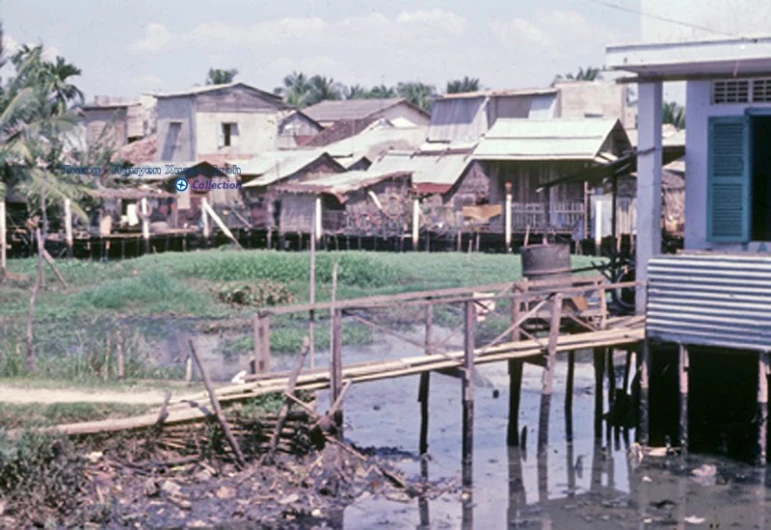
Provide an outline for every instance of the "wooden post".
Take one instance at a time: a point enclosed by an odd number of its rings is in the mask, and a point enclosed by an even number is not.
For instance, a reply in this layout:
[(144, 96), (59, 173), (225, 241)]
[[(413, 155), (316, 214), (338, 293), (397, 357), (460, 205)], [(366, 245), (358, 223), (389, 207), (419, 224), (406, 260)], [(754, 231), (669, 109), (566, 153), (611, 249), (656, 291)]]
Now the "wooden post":
[(757, 452), (757, 465), (762, 466), (766, 465), (767, 455), (767, 440), (768, 418), (768, 382), (769, 354), (766, 352), (758, 352), (758, 359), (757, 411), (758, 421)]
[(413, 199), (412, 231), (412, 247), (413, 251), (417, 251), (419, 248), (419, 240), (420, 218), (420, 202), (418, 198)]
[(71, 203), (70, 199), (65, 199), (64, 202), (65, 228), (65, 236), (67, 248), (67, 257), (72, 260), (73, 257), (73, 241), (72, 220)]
[(475, 330), (476, 310), (474, 301), (465, 301), (464, 341), (464, 366), (462, 380), (463, 393), (462, 398), (462, 405), (463, 409), (462, 424), (463, 435), (462, 442), (462, 483), (464, 488), (471, 488), (473, 481), (473, 426), (474, 412), (472, 376), (474, 362)]
[(317, 241), (321, 238), (323, 234), (322, 211), (322, 205), (321, 196), (317, 196), (315, 200), (314, 224), (313, 228), (315, 233), (315, 237)]
[(258, 313), (253, 319), (253, 336), (254, 340), (253, 361), (255, 373), (264, 373), (270, 371), (270, 349), (269, 326), (269, 316), (261, 317)]
[(203, 235), (206, 245), (208, 246), (210, 242), (211, 232), (206, 205), (207, 205), (207, 200), (204, 196), (201, 200), (201, 212), (203, 227)]
[(595, 253), (596, 256), (601, 256), (602, 228), (602, 202), (596, 199), (595, 202), (594, 237)]
[[(420, 454), (426, 454), (428, 447), (427, 439), (428, 431), (429, 409), (429, 400), (430, 372), (421, 373), (418, 399), (420, 403), (421, 411), (421, 421), (419, 447)], [(432, 342), (433, 307), (429, 302), (424, 309), (425, 333), (425, 354), (430, 355), (432, 350), (431, 346)]]
[(4, 199), (0, 201), (0, 283), (4, 283), (7, 275), (7, 262), (6, 253), (7, 249), (6, 218), (6, 204)]
[(538, 454), (541, 455), (545, 454), (548, 446), (548, 435), (551, 397), (553, 386), (553, 380), (556, 357), (557, 342), (559, 337), (562, 308), (562, 293), (556, 293), (553, 298), (549, 337), (544, 369), (542, 376), (542, 390), (539, 417), (538, 448)]
[[(509, 412), (507, 434), (507, 446), (519, 446), (520, 442), (519, 437), (519, 410), (520, 406), (523, 362), (518, 359), (512, 359), (508, 361), (509, 386)], [(519, 295), (515, 293), (512, 299), (511, 318), (513, 324), (520, 320), (521, 300)], [(520, 340), (520, 334), (519, 325), (512, 330), (511, 341), (515, 342)]]
[(649, 413), (648, 409), (649, 387), (649, 375), (651, 359), (650, 344), (647, 338), (642, 342), (641, 354), (639, 362), (640, 378), (640, 402), (638, 436), (638, 441), (641, 446), (647, 447), (649, 440)]
[(595, 376), (595, 399), (594, 422), (594, 433), (596, 441), (601, 439), (603, 430), (602, 426), (603, 406), (604, 374), (605, 360), (603, 348), (594, 348), (593, 357)]
[(608, 378), (608, 410), (612, 410), (615, 397), (616, 388), (615, 369), (614, 361), (613, 359), (614, 351), (612, 347), (607, 347), (606, 351)]
[(253, 373), (262, 373), (260, 358), (261, 358), (261, 349), (262, 345), (261, 334), (262, 326), (259, 314), (253, 317), (253, 363), (252, 361), (253, 369)]
[(622, 388), (625, 393), (630, 393), (629, 385), (630, 371), (631, 373), (632, 357), (633, 353), (631, 349), (627, 349), (626, 352), (625, 366), (623, 380), (623, 384)]
[(142, 216), (142, 235), (144, 242), (144, 251), (146, 254), (150, 253), (150, 230), (149, 225), (150, 225), (148, 204), (146, 196), (141, 198), (140, 204)]
[(480, 249), (480, 241), (481, 235), (479, 230), (477, 230), (476, 233), (475, 248), (475, 252), (478, 253), (479, 253)]
[[(331, 392), (330, 403), (337, 401), (342, 391), (342, 310), (335, 308), (338, 270), (338, 265), (336, 261), (333, 266), (331, 299), (330, 310), (331, 314), (330, 351), (331, 356), (330, 363), (330, 388)], [(334, 412), (334, 420), (337, 426), (339, 439), (343, 440), (343, 416), (342, 409)]]
[(505, 200), (504, 221), (505, 225), (504, 229), (505, 239), (505, 243), (506, 253), (511, 252), (512, 228), (512, 182), (505, 182)]
[(573, 438), (572, 406), (573, 402), (574, 383), (575, 361), (575, 351), (568, 351), (568, 363), (566, 381), (565, 410), (566, 434), (567, 442), (572, 442)]
[(679, 443), (682, 455), (686, 455), (688, 443), (688, 386), (689, 353), (686, 345), (680, 343), (679, 348), (678, 374), (679, 376), (679, 399), (680, 403), (679, 412)]
[[(310, 272), (309, 301), (312, 307), (316, 301), (316, 239), (319, 235), (316, 231), (316, 223), (315, 218), (318, 213), (314, 212), (314, 219), (312, 225), (312, 232), (310, 240)], [(309, 312), (309, 345), (310, 365), (311, 369), (315, 368), (315, 309), (311, 308)]]
[(457, 234), (457, 252), (462, 252), (462, 233), (461, 229), (458, 229)]
[(192, 356), (196, 363), (209, 397), (215, 414), (222, 428), (226, 438), (235, 455), (236, 466), (240, 469), (245, 465), (245, 459), (238, 443), (232, 433), (222, 410), (207, 372), (204, 367), (196, 352), (192, 339), (189, 340)]

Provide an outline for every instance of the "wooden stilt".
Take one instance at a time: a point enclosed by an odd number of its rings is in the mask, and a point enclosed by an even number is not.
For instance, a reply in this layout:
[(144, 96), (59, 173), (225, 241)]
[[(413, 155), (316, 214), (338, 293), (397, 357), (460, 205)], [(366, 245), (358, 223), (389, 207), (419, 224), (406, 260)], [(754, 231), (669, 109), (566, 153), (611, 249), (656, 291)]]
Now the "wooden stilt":
[(613, 357), (614, 353), (613, 348), (606, 348), (608, 387), (608, 410), (612, 410), (615, 397), (616, 389), (615, 366)]
[(474, 357), (476, 308), (474, 301), (466, 301), (465, 306), (464, 339), (464, 364), (462, 382), (463, 391), (462, 400), (463, 411), (462, 422), (463, 437), (462, 442), (462, 482), (465, 489), (471, 487), (473, 482), (473, 428), (474, 410), (472, 376)]
[(649, 387), (649, 375), (651, 356), (649, 339), (648, 341), (646, 337), (642, 344), (640, 363), (640, 393), (639, 428), (638, 441), (642, 447), (647, 447), (649, 440), (649, 413), (648, 409)]
[(758, 374), (757, 397), (757, 410), (758, 424), (757, 447), (757, 465), (762, 466), (766, 465), (767, 455), (767, 440), (768, 418), (768, 380), (769, 354), (766, 352), (759, 352), (758, 357)]
[[(517, 359), (512, 359), (508, 361), (509, 387), (509, 411), (507, 435), (507, 446), (519, 446), (519, 413), (521, 393), (523, 362)], [(521, 302), (520, 297), (515, 294), (512, 300), (511, 318), (513, 323), (518, 322), (520, 318)], [(511, 340), (515, 342), (520, 340), (520, 333), (518, 325), (512, 332)]]
[(462, 232), (459, 228), (457, 234), (457, 252), (462, 252)]
[(595, 439), (598, 440), (602, 438), (603, 395), (604, 385), (604, 371), (605, 361), (603, 348), (594, 348), (594, 358), (595, 384), (595, 400), (594, 423), (594, 431)]
[(480, 249), (480, 238), (481, 240), (480, 232), (478, 231), (476, 232), (475, 241), (475, 252), (478, 253), (479, 253)]
[(626, 355), (624, 373), (622, 390), (626, 393), (630, 393), (629, 382), (630, 374), (631, 370), (632, 358), (632, 352), (631, 348), (626, 350)]
[(556, 357), (556, 353), (557, 341), (559, 336), (562, 307), (562, 293), (556, 293), (552, 303), (552, 309), (549, 338), (546, 360), (542, 377), (542, 389), (539, 418), (538, 447), (538, 454), (541, 455), (545, 454), (548, 446), (548, 434), (551, 397), (553, 386), (553, 380)]
[(572, 446), (573, 434), (572, 408), (573, 402), (574, 383), (575, 361), (575, 352), (571, 350), (568, 354), (568, 363), (566, 381), (565, 410), (566, 438), (567, 442)]
[[(343, 383), (342, 380), (342, 310), (335, 308), (338, 270), (338, 265), (336, 261), (333, 266), (332, 283), (331, 331), (330, 336), (331, 345), (330, 350), (331, 354), (330, 367), (331, 397), (330, 402), (333, 403), (337, 400), (342, 392)], [(339, 439), (343, 440), (343, 413), (341, 409), (334, 412), (334, 420), (337, 426)]]
[[(318, 236), (316, 232), (316, 222), (315, 217), (316, 213), (314, 211), (314, 218), (312, 226), (312, 233), (310, 239), (310, 274), (309, 297), (309, 303), (313, 306), (316, 300), (316, 240)], [(315, 309), (309, 309), (309, 345), (310, 367), (315, 369)]]
[[(429, 397), (430, 375), (429, 371), (420, 375), (419, 398), (421, 413), (421, 421), (419, 447), (420, 454), (426, 454), (428, 446), (427, 440), (428, 432), (429, 408)], [(424, 308), (425, 330), (425, 354), (431, 355), (432, 331), (432, 326), (433, 316), (432, 305), (428, 304)]]
[(689, 374), (688, 376), (689, 360), (689, 353), (686, 345), (680, 344), (679, 349), (678, 376), (679, 374), (679, 398), (680, 402), (679, 413), (679, 443), (681, 450), (681, 454), (686, 454), (688, 445), (688, 395), (689, 391), (688, 386)]

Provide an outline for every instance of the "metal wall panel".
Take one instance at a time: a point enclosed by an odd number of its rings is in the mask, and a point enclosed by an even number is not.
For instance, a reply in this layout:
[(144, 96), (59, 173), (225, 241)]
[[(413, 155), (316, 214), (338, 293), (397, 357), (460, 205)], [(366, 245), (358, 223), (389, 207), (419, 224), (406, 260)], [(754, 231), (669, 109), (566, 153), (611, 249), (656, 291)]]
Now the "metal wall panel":
[(648, 303), (646, 317), (647, 335), (652, 338), (695, 345), (720, 346), (728, 348), (759, 350), (771, 350), (771, 255), (737, 255), (701, 253), (661, 257), (650, 260), (648, 267)]

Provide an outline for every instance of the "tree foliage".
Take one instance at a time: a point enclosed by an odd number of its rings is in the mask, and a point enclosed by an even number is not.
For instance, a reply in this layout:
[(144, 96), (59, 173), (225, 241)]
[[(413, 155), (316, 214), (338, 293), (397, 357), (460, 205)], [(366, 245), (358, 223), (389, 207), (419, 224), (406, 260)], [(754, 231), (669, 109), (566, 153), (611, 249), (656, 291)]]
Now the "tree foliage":
[(602, 80), (603, 78), (602, 72), (600, 68), (591, 66), (585, 67), (587, 68), (580, 67), (576, 73), (559, 74), (555, 77), (555, 81), (565, 80), (586, 81)]
[(685, 129), (686, 124), (685, 121), (685, 109), (675, 102), (668, 102), (663, 104), (662, 113), (663, 111), (662, 120), (663, 124), (669, 124), (673, 125), (678, 129)]
[(446, 88), (446, 93), (458, 93), (475, 92), (480, 90), (480, 80), (477, 78), (472, 78), (465, 76), (461, 79), (456, 79), (448, 82)]
[(206, 83), (208, 85), (230, 84), (238, 74), (238, 70), (234, 68), (230, 69), (217, 69), (211, 68), (208, 72)]

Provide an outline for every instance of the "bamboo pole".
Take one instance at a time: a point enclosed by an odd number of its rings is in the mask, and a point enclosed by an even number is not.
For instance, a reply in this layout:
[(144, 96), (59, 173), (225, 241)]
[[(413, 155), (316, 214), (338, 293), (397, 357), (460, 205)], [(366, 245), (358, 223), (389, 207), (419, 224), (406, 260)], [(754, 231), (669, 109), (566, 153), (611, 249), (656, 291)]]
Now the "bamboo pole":
[(244, 250), (237, 239), (228, 228), (222, 220), (204, 198), (202, 201), (202, 207), (215, 222), (226, 236), (233, 241), (239, 250)]
[(43, 249), (43, 257), (54, 273), (55, 276), (65, 289), (68, 289), (68, 285), (66, 281), (55, 264), (53, 257), (49, 254), (47, 250)]
[(557, 343), (559, 335), (562, 310), (562, 295), (558, 292), (554, 297), (552, 304), (552, 310), (548, 345), (547, 349), (546, 362), (542, 376), (542, 388), (539, 417), (538, 450), (538, 455), (544, 455), (547, 449), (549, 436), (548, 435), (551, 398), (553, 387), (553, 381), (556, 356)]
[(471, 488), (473, 481), (473, 429), (474, 411), (472, 373), (474, 362), (474, 350), (476, 310), (474, 301), (466, 301), (465, 306), (464, 337), (464, 352), (462, 386), (463, 390), (462, 399), (463, 414), (462, 419), (462, 482), (464, 488)]
[(244, 456), (238, 443), (233, 434), (223, 413), (207, 372), (198, 356), (192, 338), (189, 342), (192, 356), (195, 361), (201, 376), (215, 414), (222, 428), (226, 438), (236, 457), (236, 465), (240, 470), (245, 464)]
[(64, 202), (65, 228), (65, 236), (67, 248), (67, 256), (69, 259), (73, 259), (73, 239), (72, 218), (71, 203), (70, 199), (65, 199)]

